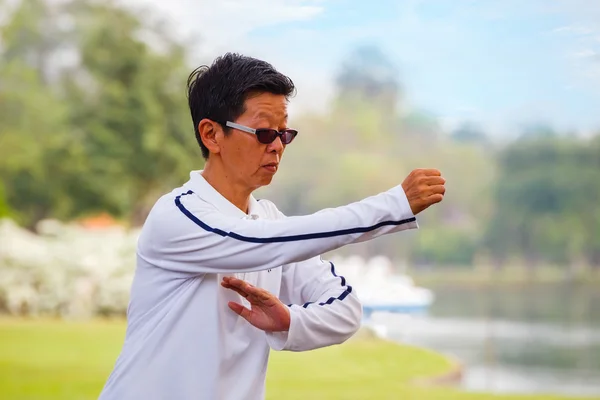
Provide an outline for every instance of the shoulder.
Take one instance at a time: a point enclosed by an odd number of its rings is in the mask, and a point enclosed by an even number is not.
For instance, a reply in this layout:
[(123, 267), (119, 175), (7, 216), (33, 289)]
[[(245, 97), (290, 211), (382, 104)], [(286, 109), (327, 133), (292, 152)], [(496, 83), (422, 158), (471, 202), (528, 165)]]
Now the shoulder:
[(210, 236), (214, 230), (210, 221), (206, 221), (207, 217), (215, 213), (215, 207), (187, 189), (178, 188), (161, 196), (155, 203), (147, 217), (138, 239), (138, 250), (140, 254), (151, 255), (184, 243), (192, 238), (199, 239), (205, 235)]
[(215, 210), (217, 207), (204, 199), (195, 192), (185, 187), (180, 187), (173, 190), (169, 193), (165, 194), (158, 199), (153, 207), (153, 211), (157, 211), (160, 215), (163, 212), (169, 212), (180, 213), (186, 210), (200, 211), (205, 210)]
[(284, 218), (286, 217), (277, 207), (273, 202), (267, 199), (257, 199), (257, 202), (261, 209), (269, 218), (276, 219)]
[(201, 215), (215, 210), (214, 206), (207, 202), (185, 187), (179, 187), (163, 195), (156, 201), (149, 214), (144, 225), (144, 229), (160, 232), (167, 234), (173, 229), (179, 230), (194, 228), (189, 224), (190, 220), (194, 221), (197, 218), (193, 215)]

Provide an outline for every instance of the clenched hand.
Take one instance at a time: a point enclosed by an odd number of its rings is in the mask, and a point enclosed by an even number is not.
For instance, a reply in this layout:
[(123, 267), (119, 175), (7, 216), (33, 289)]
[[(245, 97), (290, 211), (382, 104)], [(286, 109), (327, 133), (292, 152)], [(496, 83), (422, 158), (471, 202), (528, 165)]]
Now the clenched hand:
[(228, 305), (232, 310), (245, 319), (254, 326), (264, 331), (271, 332), (284, 331), (288, 331), (290, 326), (290, 312), (287, 306), (282, 303), (278, 298), (271, 293), (261, 288), (257, 288), (242, 280), (232, 277), (224, 277), (221, 284), (224, 288), (230, 289), (236, 292), (246, 299), (251, 305), (251, 310), (238, 303), (233, 302), (229, 302)]
[(415, 169), (405, 179), (402, 184), (413, 214), (416, 215), (433, 204), (438, 203), (442, 201), (445, 193), (445, 180), (441, 175), (440, 171), (436, 169)]

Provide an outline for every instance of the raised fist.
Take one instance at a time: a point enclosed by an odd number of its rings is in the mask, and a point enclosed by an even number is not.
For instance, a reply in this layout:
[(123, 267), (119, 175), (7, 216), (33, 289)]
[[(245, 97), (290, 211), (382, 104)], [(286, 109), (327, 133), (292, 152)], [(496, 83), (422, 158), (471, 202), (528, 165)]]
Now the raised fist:
[(445, 180), (441, 175), (440, 171), (435, 169), (415, 169), (403, 181), (402, 186), (406, 195), (412, 211), (415, 216), (433, 204), (438, 203), (442, 201), (445, 193)]

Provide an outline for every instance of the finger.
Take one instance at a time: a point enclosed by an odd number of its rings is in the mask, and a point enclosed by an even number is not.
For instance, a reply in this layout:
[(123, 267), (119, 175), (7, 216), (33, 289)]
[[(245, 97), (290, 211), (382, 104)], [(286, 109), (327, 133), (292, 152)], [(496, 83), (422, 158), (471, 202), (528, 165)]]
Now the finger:
[(244, 284), (245, 282), (239, 279), (231, 277), (223, 277), (221, 284), (222, 287), (232, 290), (236, 292), (242, 296), (242, 297), (247, 298), (248, 294), (244, 289)]
[(246, 292), (255, 299), (263, 301), (267, 300), (273, 296), (267, 291), (261, 288), (255, 287), (250, 285), (250, 287), (246, 288)]
[(445, 186), (441, 185), (434, 185), (436, 186), (431, 186), (430, 189), (432, 193), (433, 194), (445, 194), (446, 189)]
[(229, 285), (222, 284), (222, 286), (226, 288), (234, 291), (244, 298), (247, 298), (249, 294), (240, 289), (236, 287), (231, 287), (233, 286)]
[(241, 281), (240, 280), (232, 276), (224, 276), (221, 283), (224, 284), (222, 283), (228, 284), (232, 284), (232, 282), (239, 281)]
[(229, 276), (225, 276), (222, 278), (221, 285), (226, 286), (230, 286), (233, 279), (236, 279), (234, 278)]
[(231, 277), (224, 276), (221, 282), (221, 286), (228, 288), (231, 288)]
[(236, 288), (240, 290), (248, 295), (251, 295), (263, 300), (265, 300), (271, 297), (269, 293), (265, 290), (261, 288), (256, 287), (242, 280), (235, 278), (231, 278), (229, 284), (232, 288)]
[(238, 303), (232, 302), (228, 302), (228, 304), (229, 308), (239, 315), (245, 319), (250, 322), (251, 311), (242, 305)]
[(252, 285), (251, 285), (245, 281), (236, 278), (230, 277), (227, 282), (226, 285), (230, 288), (235, 288), (244, 292), (248, 293), (248, 289), (252, 287)]
[(437, 169), (423, 169), (421, 170), (424, 176), (441, 176), (441, 172)]
[(227, 282), (229, 286), (238, 288), (239, 289), (246, 291), (247, 287), (252, 286), (248, 283), (240, 279), (232, 277), (228, 277)]
[(228, 283), (222, 283), (222, 286), (235, 291), (242, 296), (252, 303), (259, 303), (267, 301), (273, 296), (270, 293), (263, 289), (254, 286), (242, 280), (235, 278), (230, 278)]
[(428, 176), (424, 178), (423, 178), (422, 182), (426, 184), (431, 186), (438, 185), (443, 185), (447, 182), (446, 181), (443, 177), (439, 176)]
[(433, 194), (427, 198), (427, 202), (430, 204), (433, 204), (441, 202), (443, 199), (443, 195), (441, 194)]

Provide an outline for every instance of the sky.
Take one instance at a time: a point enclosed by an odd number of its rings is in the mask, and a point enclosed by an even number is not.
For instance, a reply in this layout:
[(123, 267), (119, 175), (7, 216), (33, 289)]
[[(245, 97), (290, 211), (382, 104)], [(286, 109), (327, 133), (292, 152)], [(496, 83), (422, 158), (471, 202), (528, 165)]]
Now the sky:
[(292, 78), (299, 89), (290, 111), (324, 111), (334, 91), (334, 78), (341, 64), (358, 45), (377, 45), (397, 67), (407, 109), (425, 110), (438, 117), (444, 126), (451, 129), (466, 120), (478, 123), (491, 134), (510, 135), (527, 124), (547, 123), (560, 130), (579, 131), (582, 135), (600, 129), (600, 0), (377, 0), (369, 1), (325, 0), (172, 0), (168, 2), (145, 0), (121, 0), (130, 5), (147, 7), (149, 16), (156, 15), (167, 20), (173, 36), (189, 44), (193, 62), (206, 62), (229, 50), (264, 59)]

